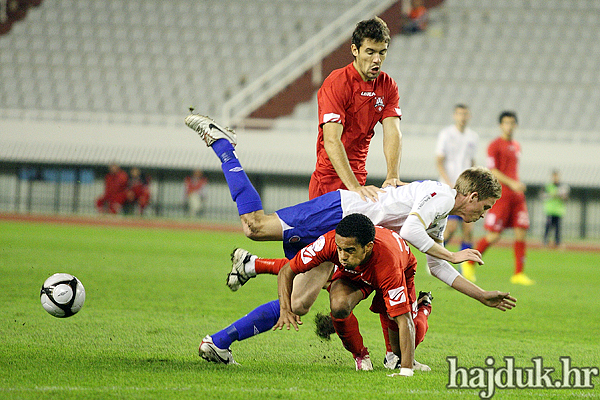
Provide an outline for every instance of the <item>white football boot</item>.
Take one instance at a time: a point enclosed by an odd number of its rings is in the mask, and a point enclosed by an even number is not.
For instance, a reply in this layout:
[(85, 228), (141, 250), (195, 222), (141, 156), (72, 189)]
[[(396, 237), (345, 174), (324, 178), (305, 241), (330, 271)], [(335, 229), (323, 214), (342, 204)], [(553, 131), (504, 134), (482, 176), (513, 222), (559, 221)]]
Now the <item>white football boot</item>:
[(221, 364), (227, 364), (240, 365), (233, 359), (232, 354), (230, 349), (221, 349), (216, 346), (213, 342), (212, 338), (208, 334), (202, 341), (199, 347), (199, 356), (208, 361)]
[(231, 129), (222, 127), (219, 125), (212, 119), (206, 116), (202, 116), (197, 114), (191, 114), (185, 118), (186, 125), (195, 131), (196, 131), (209, 147), (218, 139), (226, 139), (234, 146), (236, 145), (237, 141), (235, 132)]
[(236, 291), (250, 279), (257, 275), (250, 275), (245, 269), (245, 264), (250, 261), (252, 255), (249, 251), (239, 248), (235, 248), (231, 255), (232, 267), (231, 271), (227, 277), (227, 285), (232, 291)]
[(360, 356), (356, 357), (355, 358), (356, 371), (369, 371), (373, 370), (373, 366), (368, 352), (366, 348), (364, 348)]

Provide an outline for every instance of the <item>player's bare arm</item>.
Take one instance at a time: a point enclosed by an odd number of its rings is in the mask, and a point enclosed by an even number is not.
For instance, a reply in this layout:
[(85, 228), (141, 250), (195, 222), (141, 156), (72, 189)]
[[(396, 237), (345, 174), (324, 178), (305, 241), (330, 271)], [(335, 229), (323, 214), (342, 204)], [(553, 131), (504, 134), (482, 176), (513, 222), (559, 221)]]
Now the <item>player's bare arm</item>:
[(387, 168), (386, 180), (382, 183), (382, 188), (389, 186), (395, 187), (404, 185), (406, 184), (399, 179), (399, 169), (401, 160), (402, 148), (402, 136), (399, 125), (399, 117), (388, 117), (382, 121), (383, 129), (383, 149), (386, 160)]
[(378, 194), (382, 190), (374, 186), (361, 186), (353, 172), (350, 165), (345, 148), (341, 140), (343, 130), (343, 126), (338, 123), (330, 122), (323, 125), (323, 133), (324, 147), (331, 162), (337, 174), (348, 190), (356, 192), (360, 195), (362, 200), (370, 199), (377, 202)]
[(519, 193), (524, 193), (526, 189), (526, 185), (519, 181), (513, 179), (509, 177), (496, 168), (491, 169), (491, 171), (497, 178), (501, 183), (507, 186), (512, 190)]
[(296, 275), (288, 263), (280, 270), (278, 277), (278, 294), (280, 305), (280, 315), (279, 319), (272, 329), (274, 330), (281, 329), (285, 326), (289, 330), (292, 325), (297, 332), (299, 329), (298, 325), (302, 323), (300, 317), (292, 312), (291, 303), (291, 296), (294, 278)]
[(476, 285), (463, 277), (458, 275), (452, 284), (453, 288), (462, 293), (479, 301), (484, 305), (504, 311), (510, 310), (516, 306), (517, 299), (511, 296), (509, 292), (491, 291), (486, 291)]
[(445, 248), (438, 239), (434, 239), (435, 243), (430, 249), (425, 252), (427, 254), (447, 261), (454, 264), (458, 264), (465, 261), (469, 261), (476, 262), (482, 265), (484, 264), (481, 253), (475, 249), (466, 249), (456, 252), (452, 252)]
[[(413, 320), (410, 312), (405, 313), (394, 318), (399, 328), (399, 345), (401, 353), (401, 369), (408, 369), (412, 371), (414, 363), (415, 341), (415, 329)], [(412, 374), (408, 373), (409, 377)]]
[(436, 158), (436, 164), (438, 172), (442, 180), (442, 183), (448, 184), (448, 185), (452, 186), (452, 185), (448, 176), (444, 163), (446, 158), (442, 155), (438, 155)]

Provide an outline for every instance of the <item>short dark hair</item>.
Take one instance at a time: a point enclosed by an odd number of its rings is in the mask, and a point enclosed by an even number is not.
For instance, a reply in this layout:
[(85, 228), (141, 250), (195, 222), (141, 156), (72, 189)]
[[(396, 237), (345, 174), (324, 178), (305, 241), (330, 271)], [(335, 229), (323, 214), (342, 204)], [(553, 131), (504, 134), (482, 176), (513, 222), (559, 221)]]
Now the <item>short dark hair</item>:
[(454, 108), (455, 110), (461, 108), (459, 109), (463, 109), (468, 110), (469, 108), (466, 104), (462, 103), (459, 103), (454, 106)]
[(376, 42), (381, 42), (390, 43), (390, 31), (386, 23), (380, 17), (375, 17), (371, 19), (358, 22), (352, 36), (352, 42), (358, 50), (362, 44), (364, 39), (368, 38)]
[(355, 238), (360, 245), (364, 247), (375, 239), (375, 227), (371, 220), (366, 216), (362, 214), (354, 213), (343, 218), (338, 224), (335, 230), (336, 234), (346, 238)]
[(515, 122), (519, 123), (518, 122), (516, 112), (512, 111), (503, 111), (500, 115), (498, 121), (500, 123), (502, 123), (503, 118), (507, 117), (511, 117), (515, 119)]

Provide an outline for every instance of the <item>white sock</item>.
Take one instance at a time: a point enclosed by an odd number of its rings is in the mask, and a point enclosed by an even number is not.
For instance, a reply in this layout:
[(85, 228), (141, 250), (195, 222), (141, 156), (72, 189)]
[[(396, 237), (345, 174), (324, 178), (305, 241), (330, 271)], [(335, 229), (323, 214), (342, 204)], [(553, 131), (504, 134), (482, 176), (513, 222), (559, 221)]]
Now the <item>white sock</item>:
[(253, 277), (257, 275), (255, 269), (255, 260), (259, 257), (255, 255), (252, 255), (250, 259), (251, 260), (244, 264), (244, 269), (246, 273), (248, 276)]

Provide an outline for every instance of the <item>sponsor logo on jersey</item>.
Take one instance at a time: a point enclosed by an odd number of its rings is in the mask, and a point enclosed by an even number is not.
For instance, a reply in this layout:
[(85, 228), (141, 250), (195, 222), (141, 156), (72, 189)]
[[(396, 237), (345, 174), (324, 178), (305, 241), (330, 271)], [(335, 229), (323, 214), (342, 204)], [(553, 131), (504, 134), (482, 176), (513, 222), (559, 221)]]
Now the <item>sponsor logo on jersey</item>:
[(362, 93), (361, 91), (361, 96), (369, 97), (373, 97), (376, 96), (376, 93), (371, 91), (370, 92), (368, 91), (363, 91)]
[(394, 289), (389, 290), (388, 293), (389, 298), (389, 302), (391, 306), (392, 306), (407, 302), (406, 297), (404, 290), (405, 288), (406, 287), (402, 286), (401, 287)]

